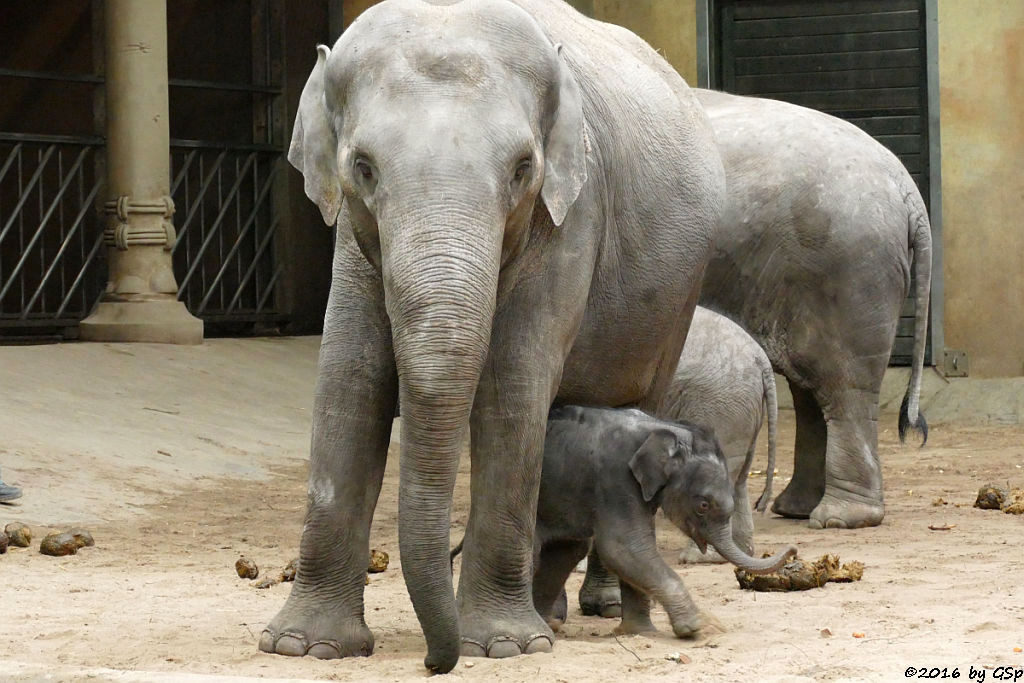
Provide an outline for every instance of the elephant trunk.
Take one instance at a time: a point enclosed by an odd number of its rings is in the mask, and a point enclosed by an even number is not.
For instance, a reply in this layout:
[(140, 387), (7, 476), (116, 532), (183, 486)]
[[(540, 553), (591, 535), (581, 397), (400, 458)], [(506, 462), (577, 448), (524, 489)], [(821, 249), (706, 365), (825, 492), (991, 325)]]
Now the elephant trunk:
[(722, 557), (736, 566), (752, 574), (770, 574), (779, 570), (793, 557), (797, 555), (797, 549), (793, 545), (788, 546), (782, 551), (771, 557), (760, 559), (753, 558), (740, 549), (735, 543), (732, 536), (731, 523), (727, 522), (714, 530), (709, 536), (709, 541)]
[(500, 239), (487, 239), (492, 221), (453, 225), (452, 210), (442, 216), (389, 226), (394, 230), (381, 232), (381, 251), (387, 309), (392, 325), (402, 419), (399, 513), (399, 537), (404, 579), (428, 644), (427, 667), (440, 672), (450, 671), (457, 663), (461, 644), (449, 559), (450, 511), (458, 463), (480, 374), (488, 353), (497, 287), (501, 243)]

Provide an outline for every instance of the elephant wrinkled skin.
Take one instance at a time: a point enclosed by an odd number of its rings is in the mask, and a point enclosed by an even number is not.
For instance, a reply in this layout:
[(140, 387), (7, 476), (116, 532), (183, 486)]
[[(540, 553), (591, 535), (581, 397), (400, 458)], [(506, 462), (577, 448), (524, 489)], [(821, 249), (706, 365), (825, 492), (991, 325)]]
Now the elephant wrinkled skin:
[[(382, 479), (396, 397), (402, 410), (399, 534), (403, 574), (427, 642), (427, 668), (449, 672), (463, 653), (496, 657), (551, 650), (553, 634), (533, 608), (530, 583), (533, 537), (546, 419), (552, 401), (654, 408), (665, 391), (685, 339), (723, 199), (724, 174), (705, 115), (683, 80), (645, 43), (624, 29), (590, 20), (559, 0), (386, 0), (363, 13), (330, 49), (322, 47), (301, 98), (289, 159), (303, 174), (306, 190), (338, 235), (316, 390), (307, 514), (300, 546), (301, 563), (291, 595), (259, 639), (264, 652), (329, 657), (371, 654), (374, 640), (364, 621), (363, 582), (371, 521)], [(468, 427), (472, 446), (471, 510), (457, 601), (448, 562), (450, 508), (459, 452)]]
[(773, 511), (784, 516), (809, 519), (810, 527), (850, 528), (879, 525), (884, 515), (882, 479), (877, 450), (877, 420), (879, 393), (914, 267), (916, 303), (912, 373), (898, 424), (902, 439), (909, 427), (928, 435), (919, 400), (928, 314), (931, 268), (931, 228), (921, 195), (900, 160), (856, 126), (822, 113), (777, 101), (700, 90), (697, 94), (712, 123), (727, 174), (728, 197), (701, 295), (701, 304), (735, 319), (761, 344), (776, 370), (786, 376), (792, 390), (797, 424), (793, 479), (773, 503)]

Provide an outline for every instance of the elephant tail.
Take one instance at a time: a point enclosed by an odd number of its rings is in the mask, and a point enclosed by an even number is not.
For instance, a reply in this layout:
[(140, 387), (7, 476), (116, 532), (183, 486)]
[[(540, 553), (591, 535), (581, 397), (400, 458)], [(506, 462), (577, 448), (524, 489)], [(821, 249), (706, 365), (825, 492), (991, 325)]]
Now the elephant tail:
[(907, 390), (900, 409), (898, 425), (898, 433), (901, 443), (905, 441), (907, 433), (912, 428), (922, 436), (921, 447), (927, 442), (928, 426), (920, 407), (920, 396), (927, 331), (931, 284), (932, 257), (931, 252), (931, 229), (929, 220), (919, 193), (915, 188), (909, 192), (906, 200), (909, 212), (910, 243), (912, 251), (915, 280), (915, 307), (914, 340), (911, 374)]
[(766, 355), (762, 350), (759, 356), (759, 363), (762, 373), (763, 394), (766, 409), (768, 429), (768, 458), (765, 487), (755, 504), (755, 509), (761, 513), (765, 512), (772, 496), (772, 490), (775, 467), (777, 436), (777, 428), (778, 410), (776, 384), (772, 366)]
[(450, 552), (450, 567), (453, 572), (455, 558), (462, 552), (465, 539), (466, 538), (462, 538), (458, 543)]

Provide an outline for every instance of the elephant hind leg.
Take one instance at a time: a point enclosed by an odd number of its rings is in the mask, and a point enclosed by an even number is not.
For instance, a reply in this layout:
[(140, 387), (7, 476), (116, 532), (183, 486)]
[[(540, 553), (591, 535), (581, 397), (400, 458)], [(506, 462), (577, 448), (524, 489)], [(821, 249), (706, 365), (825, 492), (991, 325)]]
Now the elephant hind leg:
[(568, 541), (547, 544), (541, 550), (533, 581), (533, 597), (535, 609), (554, 631), (558, 631), (566, 619), (567, 606), (563, 602), (566, 598), (564, 587), (567, 580), (576, 564), (586, 556), (589, 548), (589, 541)]
[(794, 453), (794, 470), (792, 479), (782, 493), (778, 495), (772, 506), (773, 512), (784, 517), (800, 519), (808, 519), (825, 494), (826, 453), (828, 440), (828, 432), (822, 409), (811, 391), (797, 386), (790, 381), (796, 419), (796, 435)]
[(809, 524), (812, 528), (857, 528), (879, 525), (884, 515), (884, 507), (881, 469), (877, 449), (877, 392), (852, 390), (839, 401), (827, 420), (828, 440), (825, 464), (825, 487), (822, 499), (811, 513)]
[(605, 567), (600, 558), (595, 545), (589, 553), (586, 573), (584, 581), (579, 593), (579, 604), (584, 615), (597, 615), (607, 618), (617, 618), (622, 616), (622, 605), (620, 587), (618, 578)]

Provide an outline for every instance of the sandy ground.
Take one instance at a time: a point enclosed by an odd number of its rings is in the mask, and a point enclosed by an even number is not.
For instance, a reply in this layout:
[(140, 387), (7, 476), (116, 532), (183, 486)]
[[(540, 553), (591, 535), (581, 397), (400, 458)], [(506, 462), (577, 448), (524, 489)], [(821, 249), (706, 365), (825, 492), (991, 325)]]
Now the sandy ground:
[[(391, 554), (391, 567), (366, 587), (367, 620), (378, 641), (374, 657), (330, 662), (265, 655), (255, 648), (260, 630), (286, 600), (289, 583), (260, 591), (235, 575), (233, 564), (242, 553), (274, 573), (296, 554), (303, 513), (310, 399), (315, 371), (316, 340), (212, 340), (194, 350), (138, 344), (0, 348), (0, 462), (5, 478), (26, 488), (20, 505), (0, 505), (0, 524), (23, 520), (40, 538), (44, 531), (83, 523), (95, 536), (97, 545), (65, 559), (42, 556), (33, 548), (0, 555), (0, 680), (199, 681), (259, 677), (275, 680), (416, 680), (424, 678), (424, 643), (403, 583), (397, 545), (397, 457), (391, 458), (373, 529), (373, 544)], [(1024, 609), (1024, 518), (971, 508), (978, 487), (989, 481), (1024, 486), (1024, 429), (1020, 425), (936, 424), (924, 450), (897, 444), (894, 415), (886, 413), (881, 437), (888, 513), (881, 527), (854, 531), (811, 531), (802, 523), (768, 516), (757, 518), (757, 540), (765, 550), (793, 541), (807, 559), (829, 552), (867, 565), (862, 582), (791, 594), (742, 592), (727, 566), (677, 567), (698, 604), (718, 618), (725, 629), (690, 642), (673, 639), (663, 611), (655, 614), (659, 637), (614, 637), (615, 621), (580, 615), (574, 599), (583, 575), (570, 578), (570, 618), (552, 653), (501, 661), (463, 659), (451, 676), (460, 679), (511, 681), (646, 680), (900, 680), (908, 669), (959, 668), (959, 678), (969, 680), (971, 666), (992, 681), (1008, 666), (1024, 667)], [(468, 459), (463, 462), (453, 514), (453, 537), (461, 537), (468, 512)], [(781, 413), (780, 490), (791, 469), (792, 411)], [(658, 534), (663, 555), (672, 565), (685, 539), (662, 522)], [(673, 652), (683, 654), (683, 664), (665, 659)], [(928, 530), (943, 523), (954, 526), (949, 532)]]

